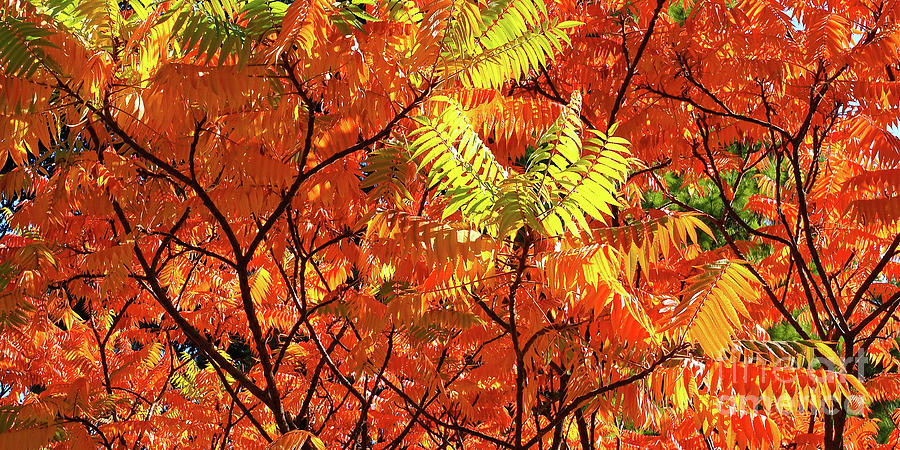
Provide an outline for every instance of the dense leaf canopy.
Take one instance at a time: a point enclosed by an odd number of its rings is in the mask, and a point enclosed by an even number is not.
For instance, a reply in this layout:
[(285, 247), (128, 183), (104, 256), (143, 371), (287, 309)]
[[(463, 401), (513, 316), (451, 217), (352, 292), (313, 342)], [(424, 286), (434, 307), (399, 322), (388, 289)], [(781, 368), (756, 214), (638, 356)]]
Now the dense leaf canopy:
[(900, 440), (894, 424), (900, 422), (900, 185), (900, 2), (893, 0), (298, 0), (291, 2), (260, 0), (3, 0), (0, 9), (0, 202), (0, 449), (27, 448), (454, 448), (545, 449), (642, 448), (893, 448)]

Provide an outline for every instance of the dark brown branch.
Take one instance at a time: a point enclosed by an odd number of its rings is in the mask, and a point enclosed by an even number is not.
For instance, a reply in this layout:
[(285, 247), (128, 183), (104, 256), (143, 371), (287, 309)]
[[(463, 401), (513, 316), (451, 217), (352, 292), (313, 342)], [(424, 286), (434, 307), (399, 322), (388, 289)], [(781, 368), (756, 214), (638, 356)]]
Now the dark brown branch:
[(470, 435), (479, 438), (503, 448), (515, 448), (507, 442), (470, 428), (461, 425), (448, 423), (439, 419), (420, 406), (416, 401), (409, 397), (403, 389), (395, 385), (389, 380), (385, 379), (384, 384), (390, 388), (402, 398), (406, 404), (413, 406), (415, 410), (427, 419), (441, 427)]
[[(858, 335), (864, 328), (881, 315), (887, 311), (895, 309), (900, 303), (900, 293), (896, 293), (880, 305), (847, 334), (852, 337), (854, 337)], [(875, 336), (880, 329), (886, 324), (891, 315), (889, 312), (883, 318), (877, 329), (870, 335)]]
[[(618, 112), (623, 102), (632, 79), (636, 72), (636, 69), (652, 35), (665, 0), (658, 0), (646, 32), (632, 61), (628, 63), (626, 54), (627, 71), (625, 76), (614, 101), (607, 124), (607, 130), (615, 123)], [(623, 33), (623, 47), (626, 45), (625, 41), (626, 37)]]
[[(266, 392), (261, 389), (219, 353), (208, 340), (183, 317), (168, 297), (167, 291), (160, 285), (155, 273), (151, 269), (149, 264), (139, 246), (135, 243), (134, 250), (135, 254), (145, 274), (143, 278), (147, 283), (153, 296), (175, 322), (188, 339), (192, 341), (207, 356), (225, 370), (243, 387), (265, 402), (268, 400)], [(123, 210), (117, 201), (113, 200), (112, 204), (115, 212), (126, 233), (131, 233), (132, 229)]]
[(230, 386), (227, 380), (219, 367), (215, 362), (211, 362), (211, 365), (220, 380), (220, 382), (234, 402), (235, 402), (245, 415), (251, 422), (263, 438), (272, 443), (272, 439), (268, 434), (263, 427), (253, 415), (250, 410), (246, 407), (240, 399), (237, 392)]
[(548, 432), (554, 428), (570, 414), (584, 403), (599, 395), (603, 394), (628, 385), (644, 378), (651, 374), (660, 365), (673, 358), (680, 351), (687, 347), (685, 344), (674, 348), (656, 360), (651, 365), (635, 374), (612, 383), (601, 386), (577, 397), (564, 407), (559, 410), (547, 426), (540, 428), (536, 436), (525, 444), (523, 448), (531, 448)]
[(868, 289), (881, 273), (885, 267), (897, 253), (897, 249), (900, 244), (900, 234), (897, 234), (882, 257), (870, 273), (857, 290), (846, 311), (846, 317), (850, 317)]

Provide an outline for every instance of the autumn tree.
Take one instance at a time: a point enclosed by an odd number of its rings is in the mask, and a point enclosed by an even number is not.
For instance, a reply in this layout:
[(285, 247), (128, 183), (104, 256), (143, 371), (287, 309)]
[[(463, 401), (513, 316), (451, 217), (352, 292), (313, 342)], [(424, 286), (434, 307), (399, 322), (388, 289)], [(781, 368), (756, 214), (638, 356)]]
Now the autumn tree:
[[(647, 209), (698, 213), (722, 239), (720, 252), (754, 263), (748, 267), (759, 286), (762, 304), (750, 312), (764, 329), (778, 323), (790, 328), (798, 339), (825, 341), (844, 358), (845, 370), (872, 377), (866, 384), (874, 400), (896, 400), (897, 312), (900, 301), (895, 278), (899, 239), (897, 224), (897, 125), (898, 5), (894, 2), (655, 2), (619, 9), (623, 14), (592, 15), (563, 61), (519, 87), (551, 99), (584, 88), (588, 79), (586, 120), (603, 123), (619, 122), (622, 135), (634, 141), (633, 153), (646, 163), (630, 202), (635, 212), (620, 219), (638, 224), (649, 220)], [(849, 416), (846, 400), (830, 414), (812, 414), (793, 442), (836, 448), (871, 431), (872, 424)], [(781, 387), (763, 383), (732, 390), (779, 399)], [(700, 208), (696, 198), (714, 198), (715, 208)]]
[[(743, 447), (876, 445), (869, 405), (897, 397), (897, 257), (900, 238), (896, 190), (900, 142), (888, 129), (897, 121), (897, 3), (645, 2), (342, 0), (136, 2), (15, 0), (0, 5), (0, 154), (7, 162), (0, 179), (4, 213), (0, 268), (0, 448), (260, 448), (468, 448)], [(794, 338), (772, 339), (770, 329), (792, 329)]]

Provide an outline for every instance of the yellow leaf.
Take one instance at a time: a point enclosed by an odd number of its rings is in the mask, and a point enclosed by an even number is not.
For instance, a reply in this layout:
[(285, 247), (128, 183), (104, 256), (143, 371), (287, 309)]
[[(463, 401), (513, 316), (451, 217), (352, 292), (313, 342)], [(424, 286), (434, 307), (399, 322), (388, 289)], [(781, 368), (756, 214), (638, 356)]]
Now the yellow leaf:
[(294, 430), (284, 434), (270, 444), (268, 448), (270, 450), (300, 450), (307, 441), (317, 450), (324, 450), (325, 446), (324, 442), (310, 432), (305, 430)]

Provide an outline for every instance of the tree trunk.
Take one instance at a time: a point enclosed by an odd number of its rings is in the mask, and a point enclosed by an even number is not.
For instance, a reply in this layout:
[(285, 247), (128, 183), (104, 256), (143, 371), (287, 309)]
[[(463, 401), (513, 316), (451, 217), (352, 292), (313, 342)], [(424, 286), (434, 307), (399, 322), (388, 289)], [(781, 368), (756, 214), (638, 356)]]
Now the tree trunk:
[(824, 418), (825, 424), (824, 450), (843, 450), (843, 435), (846, 422), (846, 412), (842, 404), (833, 414), (826, 414)]

